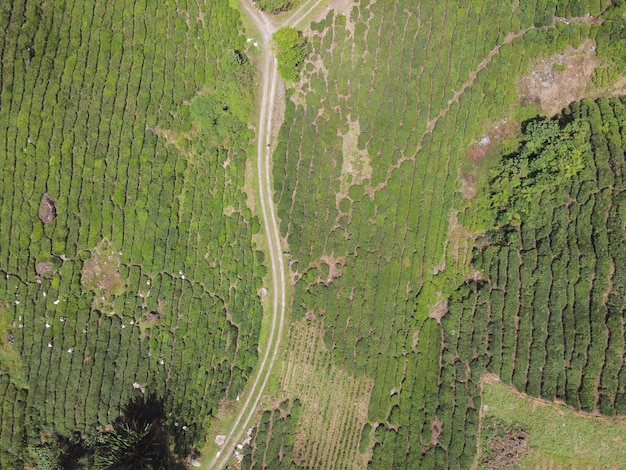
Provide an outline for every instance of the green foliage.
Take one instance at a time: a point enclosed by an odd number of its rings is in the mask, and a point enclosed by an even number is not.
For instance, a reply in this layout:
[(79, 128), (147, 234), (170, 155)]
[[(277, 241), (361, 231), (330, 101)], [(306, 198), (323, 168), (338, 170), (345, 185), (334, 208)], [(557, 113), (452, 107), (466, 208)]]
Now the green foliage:
[(264, 411), (259, 425), (254, 431), (250, 447), (243, 450), (242, 469), (260, 469), (264, 468), (296, 470), (303, 467), (298, 456), (294, 451), (295, 436), (301, 409), (301, 404), (299, 399), (282, 401), (279, 407), (271, 411)]
[[(524, 396), (502, 383), (484, 383), (483, 402), (485, 406), (482, 436), (484, 440), (513, 431), (513, 437), (517, 436), (519, 431), (524, 430), (526, 449), (519, 457), (519, 464), (517, 468), (533, 468), (546, 466), (546, 462), (568, 468), (584, 465), (588, 468), (608, 468), (621, 466), (626, 448), (622, 441), (626, 436), (626, 427), (623, 420), (599, 419), (595, 416), (584, 416), (561, 404), (553, 404), (537, 401)], [(492, 450), (493, 462), (512, 464), (513, 451), (506, 455), (507, 450), (512, 450), (510, 446), (498, 446), (496, 455)], [(615, 442), (610, 446), (606, 442)], [(571, 452), (574, 447), (577, 452)]]
[(175, 459), (170, 453), (167, 433), (164, 431), (165, 412), (163, 400), (152, 395), (145, 398), (141, 396), (131, 400), (126, 406), (121, 417), (114, 422), (111, 430), (103, 432), (99, 439), (99, 443), (94, 450), (93, 469), (100, 469), (174, 470), (186, 468), (183, 464)]
[[(27, 445), (42, 467), (57, 456), (52, 440), (24, 440), (26, 433), (51, 432), (59, 444), (114, 422), (137, 386), (165, 397), (167, 417), (160, 427), (168, 427), (176, 452), (185, 456), (200, 444), (220, 402), (240, 393), (256, 361), (262, 306), (256, 294), (265, 271), (250, 239), (260, 224), (245, 202), (244, 177), (251, 132), (246, 126), (252, 113), (254, 69), (247, 57), (238, 14), (226, 0), (157, 5), (151, 1), (101, 2), (87, 8), (78, 0), (67, 0), (42, 7), (38, 0), (18, 0), (1, 5), (0, 49), (3, 57), (0, 90), (0, 179), (3, 190), (0, 205), (0, 299), (7, 308), (0, 313), (0, 468), (24, 468)], [(47, 192), (55, 200), (56, 218), (45, 223), (38, 217), (41, 196)]]
[(14, 343), (15, 337), (14, 329), (10, 323), (10, 317), (4, 302), (0, 301), (0, 370), (2, 374), (6, 374), (14, 384), (20, 387), (27, 387), (27, 382), (24, 373), (24, 369), (18, 349)]
[(558, 120), (544, 119), (537, 119), (526, 123), (519, 146), (515, 152), (503, 156), (499, 165), (492, 170), (488, 183), (483, 191), (487, 193), (487, 204), (494, 213), (494, 219), (497, 226), (508, 224), (518, 225), (523, 218), (528, 215), (533, 203), (565, 185), (567, 181), (583, 169), (590, 153), (589, 130), (580, 120), (562, 124)]
[[(462, 359), (469, 352), (481, 351), (489, 360), (488, 369), (523, 392), (551, 400), (559, 399), (576, 408), (591, 413), (616, 414), (625, 385), (618, 380), (624, 373), (623, 353), (624, 333), (623, 321), (625, 288), (615, 267), (621, 262), (624, 238), (624, 215), (617, 208), (623, 206), (622, 190), (626, 185), (626, 164), (623, 158), (626, 133), (620, 123), (626, 112), (624, 99), (614, 98), (574, 103), (566, 112), (566, 118), (585, 130), (587, 142), (575, 141), (578, 148), (587, 153), (584, 168), (549, 191), (539, 191), (516, 229), (506, 226), (493, 230), (491, 237), (493, 244), (475, 252), (473, 263), (485, 273), (489, 282), (462, 287), (451, 299), (450, 312), (467, 311), (472, 343), (458, 342), (458, 354)], [(538, 145), (542, 150), (552, 145), (541, 142), (558, 142), (564, 126), (539, 134)], [(478, 319), (489, 317), (489, 342), (481, 347), (476, 338), (483, 338)], [(524, 148), (535, 149), (529, 137), (523, 137)], [(453, 328), (447, 327), (445, 333), (454, 334)]]
[[(490, 253), (474, 252), (474, 272), (468, 268), (473, 241), (462, 236), (463, 228), (494, 225), (460, 195), (457, 169), (471, 168), (474, 183), (480, 180), (481, 162), (467, 161), (466, 148), (508, 116), (523, 121), (536, 116), (538, 108), (527, 106), (517, 114), (519, 76), (530, 72), (531, 62), (593, 38), (594, 30), (583, 18), (561, 23), (552, 16), (599, 14), (601, 1), (550, 2), (520, 1), (518, 10), (506, 2), (418, 2), (394, 0), (383, 2), (362, 2), (353, 8), (348, 18), (333, 11), (311, 27), (307, 48), (315, 62), (302, 68), (300, 82), (287, 95), (285, 119), (274, 155), (274, 194), (283, 233), (289, 243), (294, 281), (293, 319), (323, 322), (324, 338), (336, 364), (350, 373), (367, 375), (375, 380), (367, 421), (381, 423), (371, 437), (376, 442), (370, 468), (470, 468), (475, 454), (480, 405), (479, 379), (488, 366), (508, 382), (530, 383), (533, 390), (562, 397), (575, 374), (565, 367), (562, 357), (584, 347), (582, 335), (575, 347), (576, 332), (583, 331), (584, 316), (577, 324), (574, 281), (593, 272), (579, 272), (584, 259), (556, 251), (576, 239), (575, 224), (565, 224), (578, 208), (560, 190), (581, 182), (588, 198), (594, 190), (587, 181), (596, 168), (584, 160), (581, 169), (575, 160), (568, 170), (558, 163), (569, 159), (567, 138), (544, 138), (543, 147), (527, 153), (534, 166), (527, 182), (538, 183), (520, 204), (527, 209), (526, 223), (507, 227), (493, 236)], [(550, 243), (550, 250), (533, 242), (551, 236), (550, 211), (539, 218), (535, 209), (542, 205), (568, 208), (567, 213), (552, 212), (560, 219), (559, 242)], [(551, 271), (544, 260), (563, 258), (557, 290), (570, 296), (566, 307), (547, 292)], [(615, 366), (607, 370), (606, 408), (626, 406), (619, 392), (607, 392), (626, 376), (616, 375)], [(425, 318), (459, 283), (439, 328), (435, 321), (422, 331)], [(331, 279), (321, 277), (327, 259), (342, 259)], [(558, 315), (536, 319), (547, 298)], [(589, 239), (584, 248), (572, 244), (571, 253), (585, 253), (595, 244)], [(437, 443), (433, 443), (433, 423), (444, 423)], [(538, 123), (538, 137), (549, 133), (552, 123)], [(527, 362), (516, 370), (517, 340), (522, 341), (519, 359)], [(611, 173), (602, 168), (603, 187), (609, 187)], [(482, 272), (490, 280), (462, 282)], [(570, 116), (557, 123), (558, 132), (575, 118)], [(542, 341), (550, 345), (550, 355), (541, 349)], [(541, 370), (554, 382), (542, 383)], [(536, 226), (522, 237), (516, 232)], [(403, 392), (389, 396), (401, 383)], [(534, 289), (520, 294), (528, 282)], [(505, 147), (521, 151), (515, 142)]]
[(205, 94), (196, 96), (189, 105), (189, 109), (192, 120), (197, 124), (205, 137), (207, 145), (213, 148), (220, 148), (231, 145), (245, 129), (252, 111), (252, 102), (250, 93), (243, 90), (238, 82), (219, 82), (215, 91)]
[(299, 3), (298, 0), (257, 0), (256, 5), (262, 10), (271, 13), (278, 13), (286, 11), (292, 8)]
[(27, 461), (37, 469), (56, 469), (61, 468), (69, 470), (92, 469), (108, 469), (181, 470), (185, 468), (181, 460), (171, 453), (170, 444), (172, 438), (166, 425), (165, 406), (164, 400), (153, 394), (147, 396), (141, 395), (135, 396), (124, 406), (121, 416), (103, 430), (102, 428), (82, 434), (78, 432), (69, 437), (51, 435), (47, 432), (43, 432), (36, 438), (32, 438), (27, 450)]
[(274, 44), (274, 50), (278, 64), (278, 72), (282, 78), (289, 81), (293, 81), (298, 78), (300, 69), (302, 66), (307, 54), (306, 45), (306, 41), (301, 32), (292, 27), (282, 27), (275, 32), (272, 37)]

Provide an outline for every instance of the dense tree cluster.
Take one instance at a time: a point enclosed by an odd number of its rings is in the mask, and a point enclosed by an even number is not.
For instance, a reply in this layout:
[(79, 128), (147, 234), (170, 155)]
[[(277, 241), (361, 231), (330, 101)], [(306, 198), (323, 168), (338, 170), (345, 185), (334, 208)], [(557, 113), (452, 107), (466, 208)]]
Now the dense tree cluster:
[(495, 223), (499, 225), (512, 224), (519, 224), (521, 217), (527, 215), (533, 203), (549, 193), (562, 187), (567, 180), (580, 172), (590, 156), (589, 128), (580, 120), (561, 124), (558, 120), (539, 118), (526, 123), (520, 139), (520, 146), (516, 151), (503, 156), (500, 163), (492, 170), (486, 191), (488, 199), (487, 203), (494, 214)]
[(257, 0), (256, 4), (261, 10), (266, 11), (270, 13), (278, 13), (286, 11), (290, 9), (299, 2), (296, 0)]
[(292, 27), (282, 27), (273, 34), (274, 48), (278, 64), (278, 72), (283, 79), (290, 81), (298, 79), (300, 69), (306, 56), (306, 41), (301, 32)]
[[(531, 395), (551, 400), (557, 399), (586, 412), (609, 415), (626, 414), (626, 359), (624, 355), (626, 274), (620, 267), (626, 262), (624, 251), (626, 203), (623, 192), (626, 185), (626, 162), (623, 157), (626, 146), (626, 98), (614, 98), (574, 103), (565, 115), (586, 128), (590, 156), (577, 176), (563, 181), (549, 193), (539, 192), (532, 210), (522, 215), (518, 228), (502, 227), (490, 234), (491, 243), (475, 252), (473, 265), (487, 276), (485, 280), (467, 281), (452, 297), (449, 314), (443, 321), (445, 333), (466, 339), (457, 354), (500, 376), (502, 380)], [(534, 129), (541, 134), (543, 128), (528, 127), (527, 132)], [(532, 134), (523, 139), (532, 143)]]

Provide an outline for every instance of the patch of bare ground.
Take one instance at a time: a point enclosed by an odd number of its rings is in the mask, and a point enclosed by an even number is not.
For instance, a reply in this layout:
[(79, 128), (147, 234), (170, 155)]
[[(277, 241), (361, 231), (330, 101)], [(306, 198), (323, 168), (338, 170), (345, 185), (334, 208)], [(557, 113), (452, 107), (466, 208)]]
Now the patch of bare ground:
[(44, 193), (41, 199), (39, 208), (38, 215), (40, 219), (43, 223), (48, 223), (53, 221), (56, 217), (56, 211), (55, 202), (53, 198), (48, 194)]
[(373, 170), (371, 164), (371, 162), (366, 149), (358, 149), (358, 139), (361, 132), (359, 119), (353, 120), (348, 115), (348, 130), (344, 134), (338, 133), (343, 139), (342, 150), (342, 156), (341, 183), (340, 192), (347, 193), (350, 185), (357, 185), (361, 184), (365, 181), (371, 179)]
[(447, 250), (454, 260), (458, 261), (460, 257), (460, 254), (466, 253), (470, 245), (470, 241), (474, 238), (473, 234), (459, 223), (458, 216), (458, 211), (451, 209), (449, 216), (449, 220), (447, 237), (448, 245)]
[(529, 435), (527, 431), (513, 427), (505, 428), (499, 427), (493, 431), (497, 434), (485, 440), (485, 448), (486, 454), (483, 460), (483, 465), (486, 470), (497, 470), (501, 469), (512, 468), (519, 464), (527, 447)]
[(577, 48), (569, 46), (560, 53), (537, 61), (530, 74), (521, 77), (519, 83), (520, 97), (523, 103), (537, 104), (546, 115), (552, 117), (573, 102), (593, 94), (593, 90), (590, 90), (591, 77), (595, 68), (600, 65), (595, 52), (595, 46), (591, 40), (587, 40)]
[(324, 333), (323, 322), (314, 320), (310, 321), (306, 319), (291, 325), (285, 351), (287, 351), (281, 366), (280, 384), (283, 394), (287, 397), (296, 397), (301, 400), (302, 410), (294, 445), (294, 452), (308, 468), (325, 469), (359, 469), (367, 467), (370, 454), (364, 454), (359, 451), (360, 436), (367, 420), (367, 413), (374, 381), (368, 377), (356, 377), (334, 365), (330, 354), (323, 340)]
[(440, 324), (442, 319), (448, 312), (448, 298), (438, 300), (434, 305), (429, 307), (429, 317), (434, 319)]
[(94, 300), (96, 308), (101, 307), (106, 300), (108, 296), (114, 295), (124, 288), (124, 282), (121, 277), (119, 268), (120, 266), (120, 253), (108, 239), (103, 239), (98, 245), (90, 250), (90, 257), (83, 264), (81, 271), (81, 282), (84, 289), (94, 291), (96, 294)]
[(433, 447), (437, 445), (438, 444), (438, 440), (442, 432), (443, 428), (443, 422), (441, 421), (436, 417), (431, 423), (431, 447)]
[[(312, 18), (312, 22), (319, 22), (326, 18), (329, 12), (333, 10), (335, 11), (335, 14), (342, 14), (349, 19), (353, 8), (357, 4), (352, 0), (330, 0), (323, 8), (316, 12), (315, 16)], [(354, 25), (348, 22), (346, 26), (349, 30), (353, 31)]]
[(459, 191), (462, 195), (465, 200), (472, 200), (477, 196), (478, 184), (474, 176), (470, 175), (466, 175), (459, 178), (460, 187)]
[(275, 104), (272, 110), (271, 131), (271, 142), (278, 142), (278, 134), (283, 123), (286, 104), (285, 100), (286, 92), (286, 84), (282, 81), (278, 81), (276, 89), (276, 97)]
[(491, 125), (488, 131), (483, 134), (478, 141), (469, 146), (466, 151), (466, 156), (471, 163), (476, 164), (482, 161), (492, 150), (497, 142), (511, 137), (519, 132), (519, 123), (516, 121), (510, 121), (506, 118), (498, 121)]
[(35, 266), (36, 273), (39, 277), (40, 276), (48, 274), (52, 274), (54, 271), (54, 265), (51, 261), (47, 261), (45, 262), (36, 263)]

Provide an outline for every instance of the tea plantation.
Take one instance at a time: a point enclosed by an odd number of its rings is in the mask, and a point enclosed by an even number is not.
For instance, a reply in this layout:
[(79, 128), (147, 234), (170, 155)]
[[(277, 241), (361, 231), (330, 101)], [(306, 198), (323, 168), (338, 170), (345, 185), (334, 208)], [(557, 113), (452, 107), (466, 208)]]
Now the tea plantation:
[[(288, 90), (285, 119), (274, 156), (275, 199), (284, 236), (289, 244), (294, 294), (291, 330), (276, 393), (283, 401), (299, 399), (298, 422), (288, 419), (289, 409), (267, 413), (243, 462), (245, 468), (272, 468), (263, 462), (306, 468), (470, 468), (476, 461), (481, 413), (481, 377), (489, 369), (527, 393), (565, 401), (586, 412), (623, 413), (624, 314), (619, 255), (625, 220), (620, 208), (624, 120), (622, 100), (590, 100), (575, 104), (557, 121), (538, 121), (564, 137), (555, 144), (548, 135), (544, 158), (523, 168), (529, 179), (518, 197), (505, 196), (491, 180), (491, 197), (500, 196), (500, 214), (485, 201), (490, 171), (505, 166), (498, 153), (526, 155), (517, 145), (542, 138), (520, 134), (542, 111), (541, 91), (573, 78), (574, 60), (588, 60), (592, 68), (561, 108), (580, 98), (624, 91), (611, 85), (626, 71), (624, 4), (618, 1), (423, 2), (395, 1), (361, 1), (330, 12), (305, 31), (309, 54), (298, 81)], [(267, 455), (274, 427), (283, 437), (289, 423), (295, 437), (276, 455)], [(534, 96), (525, 85), (540, 76), (549, 67)], [(324, 338), (320, 354), (312, 352), (318, 334)], [(554, 99), (560, 99), (569, 83), (554, 91)], [(356, 400), (349, 387), (368, 392)], [(582, 129), (566, 127), (573, 120)], [(517, 183), (508, 181), (516, 196)]]
[[(193, 2), (112, 1), (106, 2), (17, 0), (0, 4), (0, 175), (2, 191), (0, 197), (0, 468), (58, 468), (60, 455), (100, 441), (96, 431), (115, 421), (129, 401), (151, 393), (163, 399), (166, 415), (160, 426), (173, 440), (176, 452), (184, 456), (202, 442), (221, 400), (233, 399), (241, 392), (256, 360), (262, 309), (257, 293), (265, 273), (262, 254), (251, 241), (260, 226), (247, 204), (243, 178), (252, 134), (248, 127), (252, 111), (254, 68), (249, 62), (238, 13), (224, 0)], [(78, 454), (73, 464), (91, 467), (90, 456)]]
[[(299, 7), (307, 20), (278, 30), (273, 39), (284, 87), (284, 120), (273, 150), (273, 191), (291, 287), (290, 319), (256, 422), (230, 462), (231, 468), (389, 469), (480, 468), (481, 434), (503, 428), (483, 408), (483, 383), (486, 373), (526, 396), (561, 402), (577, 413), (609, 420), (626, 415), (626, 285), (624, 244), (626, 240), (626, 3), (622, 0), (356, 0), (257, 0), (256, 6), (272, 15)], [(239, 398), (257, 362), (266, 269), (250, 182), (256, 85), (253, 42), (230, 0), (117, 0), (99, 3), (71, 0), (14, 0), (0, 5), (0, 468), (185, 468), (184, 458), (204, 448), (220, 407)], [(622, 462), (622, 446), (607, 443), (608, 462)], [(529, 447), (538, 424), (529, 417)], [(507, 395), (497, 401), (502, 420)], [(507, 429), (518, 429), (524, 423), (506, 422)], [(277, 26), (283, 14), (264, 24)]]

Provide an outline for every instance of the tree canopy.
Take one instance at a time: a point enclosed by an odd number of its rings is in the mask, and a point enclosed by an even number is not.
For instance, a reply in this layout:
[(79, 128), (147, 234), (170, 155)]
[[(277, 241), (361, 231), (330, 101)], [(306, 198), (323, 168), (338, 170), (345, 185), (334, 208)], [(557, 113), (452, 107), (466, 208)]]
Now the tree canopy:
[(567, 123), (561, 123), (557, 120), (543, 119), (530, 120), (526, 125), (517, 150), (502, 157), (501, 162), (491, 173), (487, 190), (487, 203), (492, 211), (497, 225), (516, 224), (527, 213), (532, 202), (552, 189), (558, 187), (566, 180), (575, 175), (585, 167), (585, 157), (590, 154), (589, 133), (588, 127), (578, 120)]
[(274, 50), (278, 63), (278, 71), (281, 77), (286, 80), (292, 81), (298, 79), (299, 71), (306, 56), (306, 41), (301, 32), (292, 27), (282, 27), (273, 34)]
[(296, 2), (293, 0), (257, 0), (257, 5), (261, 10), (266, 11), (270, 13), (278, 13), (286, 11), (293, 7)]

